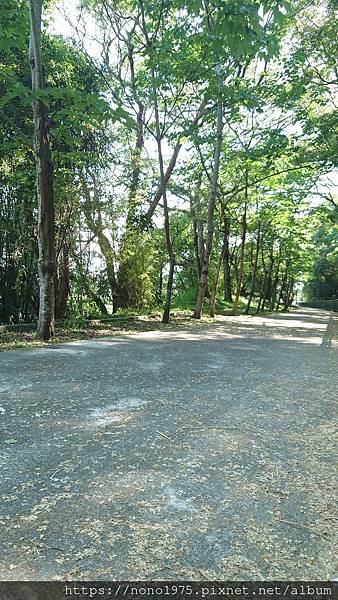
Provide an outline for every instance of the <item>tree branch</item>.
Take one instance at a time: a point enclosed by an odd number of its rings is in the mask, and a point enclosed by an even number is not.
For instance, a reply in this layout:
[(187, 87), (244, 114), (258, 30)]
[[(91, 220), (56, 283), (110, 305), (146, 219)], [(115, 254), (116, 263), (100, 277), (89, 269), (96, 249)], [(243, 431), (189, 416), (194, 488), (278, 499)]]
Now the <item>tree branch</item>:
[(12, 120), (3, 110), (0, 110), (0, 119), (5, 123), (10, 126), (12, 130), (13, 130), (23, 143), (31, 149), (33, 149), (33, 143), (31, 139), (27, 136), (22, 131)]

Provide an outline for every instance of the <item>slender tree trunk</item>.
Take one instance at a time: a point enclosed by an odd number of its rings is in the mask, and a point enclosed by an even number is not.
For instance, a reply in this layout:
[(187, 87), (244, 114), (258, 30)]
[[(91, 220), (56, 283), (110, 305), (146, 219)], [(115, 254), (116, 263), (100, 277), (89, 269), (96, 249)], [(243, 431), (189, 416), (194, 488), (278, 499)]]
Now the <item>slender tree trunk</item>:
[(288, 285), (289, 287), (288, 277), (287, 277), (285, 282), (284, 289), (284, 293), (281, 298), (283, 305), (283, 311), (285, 311), (287, 310), (288, 300)]
[(293, 278), (291, 278), (290, 283), (288, 288), (287, 301), (287, 310), (292, 307), (292, 305), (294, 297), (294, 287), (295, 283)]
[[(165, 304), (162, 319), (163, 323), (169, 323), (174, 271), (176, 262), (171, 235), (169, 214), (167, 200), (167, 186), (171, 173), (167, 179), (164, 169), (164, 165), (162, 147), (162, 136), (160, 122), (160, 117), (158, 101), (158, 91), (156, 85), (155, 69), (153, 65), (151, 68), (151, 75), (153, 99), (155, 117), (156, 133), (156, 139), (160, 172), (160, 196), (163, 200), (164, 216), (164, 225), (167, 249), (169, 256), (169, 273), (168, 277)], [(152, 47), (152, 41), (150, 41), (145, 18), (143, 2), (141, 2), (141, 12), (143, 31), (148, 50)], [(176, 164), (174, 162), (173, 169)], [(179, 151), (178, 148), (177, 156)]]
[(248, 170), (246, 167), (245, 174), (245, 197), (244, 210), (242, 222), (242, 234), (240, 254), (240, 259), (238, 276), (236, 294), (234, 303), (232, 311), (232, 315), (235, 316), (237, 312), (240, 296), (243, 277), (243, 270), (244, 262), (245, 248), (247, 225), (247, 212), (248, 190)]
[(256, 315), (257, 313), (258, 315), (261, 310), (261, 306), (265, 288), (266, 282), (266, 278), (267, 276), (263, 266), (263, 278), (261, 284), (260, 290), (259, 299), (256, 311)]
[(266, 266), (264, 258), (264, 249), (262, 246), (261, 250), (262, 268), (262, 279), (260, 289), (258, 302), (256, 312), (258, 315), (261, 310), (261, 305), (265, 288), (266, 282), (267, 273), (266, 272)]
[(210, 311), (210, 315), (213, 319), (215, 315), (215, 311), (216, 297), (219, 279), (222, 263), (224, 261), (225, 247), (225, 241), (223, 238), (223, 243), (222, 247), (221, 252), (218, 259), (216, 269), (213, 285), (211, 294)]
[(165, 266), (161, 264), (160, 267), (159, 277), (158, 288), (156, 293), (156, 297), (158, 302), (161, 302), (162, 298), (163, 288), (163, 266)]
[[(92, 290), (88, 282), (87, 275), (83, 270), (83, 266), (80, 259), (73, 252), (72, 257), (76, 264), (81, 277), (82, 282), (82, 286), (86, 293), (95, 303), (99, 309), (102, 315), (107, 315), (109, 314), (105, 303), (101, 297)], [(82, 308), (81, 311), (82, 314)]]
[(268, 293), (269, 287), (271, 291), (271, 280), (273, 268), (274, 260), (273, 253), (271, 253), (270, 257), (270, 261), (269, 270), (267, 275), (266, 282), (264, 289), (264, 294), (263, 296), (261, 308), (261, 312), (264, 312), (265, 307), (265, 303), (269, 292)]
[(164, 211), (164, 223), (166, 242), (169, 258), (169, 272), (167, 284), (166, 296), (162, 319), (162, 323), (169, 323), (173, 280), (175, 265), (175, 258), (171, 236), (169, 214), (167, 202), (166, 185), (167, 185), (165, 177), (163, 156), (162, 149), (162, 138), (160, 126), (160, 122), (156, 84), (155, 83), (155, 73), (153, 68), (152, 73), (153, 93), (155, 114), (156, 128), (156, 139), (158, 151), (158, 155), (160, 170), (160, 176), (162, 188), (162, 195)]
[(201, 272), (201, 263), (199, 254), (198, 233), (198, 224), (196, 220), (193, 220), (193, 232), (194, 248), (195, 252), (196, 268), (198, 280), (199, 280)]
[(228, 302), (233, 302), (232, 296), (232, 292), (231, 271), (230, 262), (229, 241), (230, 225), (228, 217), (224, 217), (224, 222), (223, 220), (224, 228), (224, 255), (223, 266), (224, 272), (223, 270), (224, 284), (224, 300)]
[(252, 275), (251, 282), (250, 291), (245, 312), (245, 314), (248, 314), (250, 309), (251, 304), (255, 289), (258, 260), (259, 252), (260, 248), (261, 234), (260, 236), (261, 229), (261, 225), (259, 222), (257, 234), (256, 245), (254, 260), (252, 271)]
[(201, 319), (202, 310), (207, 287), (214, 231), (214, 215), (217, 192), (219, 172), (221, 147), (223, 134), (223, 104), (222, 100), (223, 84), (223, 73), (220, 74), (219, 96), (217, 108), (217, 121), (216, 136), (214, 154), (213, 171), (211, 181), (210, 200), (209, 198), (208, 213), (207, 236), (205, 251), (203, 258), (200, 278), (199, 283), (199, 287), (194, 314), (194, 318)]
[(137, 308), (143, 305), (144, 299), (142, 280), (142, 266), (138, 259), (139, 250), (141, 250), (143, 241), (142, 236), (144, 234), (136, 222), (137, 208), (139, 203), (138, 198), (138, 192), (141, 178), (142, 152), (144, 145), (144, 127), (145, 109), (143, 104), (137, 97), (133, 50), (133, 46), (129, 39), (128, 48), (128, 55), (131, 77), (131, 85), (137, 106), (136, 135), (135, 145), (131, 157), (131, 179), (129, 191), (128, 205), (126, 223), (126, 228), (121, 240), (119, 258), (118, 281), (118, 305), (121, 307), (133, 307)]
[(46, 110), (44, 105), (37, 97), (38, 92), (43, 89), (43, 70), (41, 54), (41, 22), (42, 0), (29, 0), (30, 28), (29, 60), (31, 69), (32, 89), (35, 94), (32, 104), (34, 127), (34, 144), (36, 167), (37, 199), (38, 203), (38, 242), (39, 254), (38, 263), (39, 285), (39, 313), (37, 335), (46, 341), (55, 334), (55, 297), (54, 282), (56, 269), (55, 248), (55, 213), (54, 202), (53, 173), (48, 132)]
[(65, 240), (64, 240), (59, 254), (58, 261), (57, 275), (55, 281), (56, 292), (55, 295), (55, 311), (56, 319), (64, 319), (66, 315), (68, 298), (70, 289), (69, 276), (69, 243)]
[(84, 283), (85, 290), (95, 303), (99, 309), (101, 313), (101, 314), (106, 316), (109, 314), (106, 306), (104, 302), (101, 297), (92, 290), (85, 280)]
[(200, 277), (201, 273), (204, 250), (203, 227), (200, 217), (199, 191), (201, 184), (201, 177), (199, 177), (197, 181), (196, 188), (196, 193), (190, 197), (190, 211), (192, 220), (194, 245), (196, 265), (197, 276), (198, 282)]
[[(111, 293), (113, 308), (113, 312), (116, 312), (117, 306), (118, 289), (115, 271), (114, 256), (114, 248), (105, 233), (98, 201), (96, 201), (96, 207), (93, 203), (87, 183), (82, 175), (81, 180), (84, 197), (84, 201), (82, 205), (84, 217), (85, 215), (86, 224), (92, 233), (96, 236), (101, 252), (106, 264), (107, 277)], [(94, 217), (95, 208), (97, 213), (97, 217)]]
[[(169, 163), (164, 175), (164, 181), (166, 187), (175, 168), (178, 157), (183, 144), (178, 141), (175, 146)], [(160, 201), (162, 196), (162, 183), (160, 183), (152, 201), (144, 218), (143, 225), (145, 226), (148, 224), (156, 209), (156, 208)], [(205, 111), (205, 108), (207, 103), (206, 99), (203, 99), (194, 119), (191, 124), (196, 125), (203, 115)]]
[(166, 295), (165, 303), (163, 312), (162, 321), (164, 323), (169, 323), (170, 316), (171, 300), (173, 281), (174, 272), (175, 266), (175, 259), (170, 259), (169, 267), (169, 271), (167, 284)]
[(134, 151), (132, 157), (132, 174), (131, 183), (129, 191), (129, 196), (127, 218), (127, 228), (131, 228), (135, 227), (135, 211), (137, 207), (137, 194), (139, 187), (141, 172), (141, 157), (144, 144), (144, 127), (143, 123), (144, 117), (144, 105), (140, 103), (138, 104), (137, 123), (137, 134)]
[(277, 293), (277, 289), (279, 278), (280, 260), (280, 256), (277, 261), (276, 271), (275, 271), (273, 279), (272, 288), (272, 292), (270, 306), (270, 310), (273, 311), (275, 306), (276, 299)]
[(289, 263), (288, 261), (285, 268), (285, 271), (282, 279), (281, 286), (279, 291), (277, 305), (276, 309), (278, 312), (282, 297), (283, 292), (285, 289), (287, 280)]
[(292, 304), (293, 295), (294, 281), (292, 277), (290, 277), (290, 279), (285, 286), (284, 308), (285, 312), (289, 309)]

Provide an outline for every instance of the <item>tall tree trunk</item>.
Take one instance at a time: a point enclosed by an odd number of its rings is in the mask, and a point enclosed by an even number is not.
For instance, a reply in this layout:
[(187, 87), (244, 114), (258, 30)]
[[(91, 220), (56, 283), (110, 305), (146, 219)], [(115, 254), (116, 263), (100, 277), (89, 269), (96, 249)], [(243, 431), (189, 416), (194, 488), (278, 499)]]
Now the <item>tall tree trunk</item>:
[[(84, 201), (82, 205), (83, 213), (85, 217), (87, 227), (96, 236), (101, 252), (106, 264), (107, 277), (111, 293), (113, 308), (113, 312), (116, 312), (117, 306), (116, 300), (118, 295), (118, 289), (115, 271), (114, 256), (114, 249), (109, 239), (105, 233), (98, 199), (94, 197), (94, 203), (92, 200), (88, 186), (84, 176), (80, 176), (80, 180), (82, 184), (82, 189), (84, 197)], [(97, 214), (94, 216), (95, 210)], [(94, 190), (94, 195), (95, 197), (95, 188)]]
[(262, 247), (262, 261), (264, 276), (260, 292), (259, 302), (257, 308), (257, 313), (261, 312), (263, 313), (265, 308), (265, 304), (271, 292), (271, 285), (273, 268), (275, 259), (273, 255), (273, 246), (270, 255), (270, 260), (268, 270), (266, 267), (264, 260), (264, 251)]
[(55, 311), (56, 319), (64, 319), (66, 315), (68, 298), (70, 289), (69, 276), (69, 242), (64, 240), (58, 256), (58, 260), (57, 275), (55, 279)]
[(285, 271), (282, 278), (281, 286), (279, 291), (277, 305), (276, 309), (278, 312), (282, 297), (283, 292), (285, 289), (288, 275), (289, 261), (288, 261), (285, 268)]
[(270, 261), (269, 268), (266, 279), (266, 283), (264, 289), (264, 294), (262, 299), (261, 310), (262, 314), (264, 312), (266, 300), (269, 298), (269, 292), (271, 295), (271, 281), (273, 269), (274, 262), (273, 249), (273, 245), (272, 248), (270, 255)]
[(261, 284), (260, 290), (259, 299), (257, 306), (256, 312), (258, 315), (260, 311), (261, 312), (262, 301), (266, 284), (267, 275), (264, 266), (263, 268), (263, 278)]
[(199, 283), (199, 281), (201, 274), (203, 257), (205, 249), (204, 235), (203, 228), (203, 224), (200, 213), (201, 212), (200, 201), (199, 197), (202, 178), (199, 176), (196, 183), (196, 188), (195, 193), (190, 196), (190, 212), (192, 221), (194, 245), (196, 265), (197, 279)]
[(198, 233), (198, 223), (194, 218), (193, 223), (193, 232), (194, 248), (195, 252), (196, 268), (198, 280), (198, 282), (201, 274), (201, 264), (199, 252)]
[[(101, 297), (92, 290), (88, 281), (87, 274), (84, 270), (81, 261), (75, 253), (72, 254), (72, 257), (77, 266), (79, 273), (81, 277), (82, 285), (83, 288), (86, 292), (89, 297), (94, 301), (101, 313), (101, 314), (106, 316), (109, 314), (105, 303)], [(80, 312), (82, 313), (82, 307)]]
[(272, 291), (270, 305), (269, 307), (271, 311), (273, 311), (275, 307), (276, 298), (277, 294), (277, 288), (279, 280), (279, 271), (280, 267), (281, 257), (279, 256), (277, 260), (277, 263), (275, 271), (273, 278), (272, 287)]
[(222, 263), (224, 259), (225, 249), (225, 239), (223, 239), (223, 243), (222, 247), (221, 252), (218, 259), (216, 269), (213, 285), (211, 294), (210, 309), (210, 315), (213, 319), (215, 315), (215, 311), (216, 297), (219, 279)]
[(260, 248), (261, 234), (260, 236), (261, 230), (261, 223), (259, 223), (258, 228), (257, 234), (256, 245), (254, 260), (252, 271), (252, 274), (250, 290), (246, 308), (245, 310), (245, 314), (248, 314), (250, 309), (251, 304), (255, 289), (258, 260), (259, 252)]
[(224, 246), (223, 272), (224, 284), (224, 300), (227, 302), (233, 302), (232, 295), (231, 268), (230, 263), (229, 238), (230, 228), (229, 218), (225, 216), (223, 221), (224, 227), (224, 238), (223, 242)]
[(294, 289), (295, 283), (293, 278), (291, 278), (290, 281), (288, 288), (287, 297), (287, 304), (286, 308), (287, 310), (292, 307), (292, 305), (294, 297)]
[(128, 58), (131, 76), (131, 84), (133, 93), (136, 100), (137, 107), (136, 138), (132, 159), (132, 175), (129, 196), (127, 218), (127, 229), (135, 227), (135, 213), (137, 206), (137, 193), (139, 188), (141, 172), (141, 158), (144, 145), (144, 126), (145, 108), (142, 102), (137, 97), (135, 73), (134, 63), (133, 46), (129, 38), (128, 45)]
[(170, 260), (169, 267), (169, 271), (167, 284), (166, 295), (165, 303), (163, 312), (162, 321), (164, 323), (169, 323), (170, 316), (171, 298), (172, 292), (173, 280), (175, 265), (175, 258), (171, 258)]
[(289, 309), (292, 304), (294, 281), (292, 277), (290, 276), (285, 283), (285, 294), (283, 299), (284, 309), (286, 311)]
[(162, 149), (162, 137), (161, 133), (159, 112), (155, 74), (153, 67), (151, 71), (152, 75), (153, 93), (156, 127), (156, 138), (160, 171), (160, 175), (162, 190), (162, 195), (164, 211), (164, 225), (167, 249), (169, 256), (169, 273), (168, 277), (165, 302), (162, 319), (162, 323), (169, 323), (172, 291), (174, 272), (176, 262), (173, 247), (170, 228), (169, 212), (168, 209), (166, 187), (167, 185), (165, 177), (163, 156)]
[(132, 307), (139, 308), (144, 303), (142, 279), (143, 273), (138, 260), (143, 241), (142, 238), (143, 233), (136, 223), (136, 218), (138, 203), (138, 192), (141, 178), (142, 152), (144, 145), (144, 127), (145, 109), (143, 104), (137, 97), (134, 63), (133, 46), (129, 39), (128, 48), (128, 55), (131, 77), (131, 85), (137, 106), (136, 135), (135, 145), (131, 157), (131, 179), (129, 191), (126, 226), (120, 245), (118, 277), (118, 305), (121, 307)]
[(248, 170), (246, 167), (245, 174), (245, 197), (244, 210), (242, 222), (242, 235), (241, 240), (240, 259), (238, 276), (237, 283), (236, 294), (234, 304), (232, 310), (232, 315), (235, 316), (237, 312), (240, 296), (243, 277), (244, 256), (245, 252), (245, 247), (247, 227), (247, 213), (248, 191)]
[(38, 263), (39, 285), (39, 313), (37, 335), (46, 341), (55, 334), (55, 297), (54, 282), (56, 269), (55, 248), (55, 213), (54, 202), (53, 173), (48, 132), (46, 110), (44, 104), (38, 99), (37, 94), (43, 87), (43, 69), (41, 53), (41, 24), (42, 0), (29, 0), (30, 28), (29, 59), (31, 69), (32, 89), (35, 94), (32, 104), (34, 127), (34, 144), (36, 168), (37, 197), (38, 205), (38, 244), (39, 254)]
[[(167, 180), (164, 168), (164, 164), (162, 148), (162, 136), (160, 122), (160, 117), (158, 101), (158, 92), (156, 84), (155, 70), (153, 65), (151, 71), (152, 88), (156, 130), (156, 139), (160, 172), (160, 187), (161, 191), (160, 196), (163, 200), (164, 216), (164, 224), (166, 243), (169, 256), (169, 272), (167, 284), (166, 296), (162, 319), (163, 323), (169, 323), (173, 280), (174, 272), (176, 261), (171, 237), (169, 213), (167, 201), (167, 186), (171, 173)], [(141, 0), (141, 12), (143, 32), (148, 49), (152, 48), (153, 41), (151, 41), (149, 37), (145, 18), (143, 2)]]
[(159, 276), (158, 287), (156, 293), (156, 299), (159, 304), (162, 300), (163, 286), (163, 269), (164, 265), (162, 263), (160, 266)]
[(213, 171), (211, 181), (210, 197), (208, 207), (207, 233), (207, 237), (205, 250), (203, 258), (200, 278), (199, 283), (199, 287), (194, 314), (194, 318), (201, 319), (202, 310), (207, 287), (214, 230), (214, 215), (217, 193), (221, 150), (223, 133), (223, 103), (222, 99), (223, 91), (223, 72), (221, 71), (220, 76), (219, 91), (219, 95), (217, 107), (217, 119), (216, 136), (214, 152)]
[[(178, 141), (175, 146), (170, 160), (164, 175), (164, 181), (166, 187), (175, 168), (178, 156), (183, 145), (183, 142)], [(151, 203), (145, 216), (142, 224), (144, 228), (149, 222), (155, 211), (157, 206), (162, 198), (162, 184), (161, 182), (158, 188)], [(195, 117), (191, 123), (192, 126), (195, 126), (204, 114), (207, 101), (206, 99), (203, 99), (197, 112)], [(180, 138), (183, 136), (181, 134)]]

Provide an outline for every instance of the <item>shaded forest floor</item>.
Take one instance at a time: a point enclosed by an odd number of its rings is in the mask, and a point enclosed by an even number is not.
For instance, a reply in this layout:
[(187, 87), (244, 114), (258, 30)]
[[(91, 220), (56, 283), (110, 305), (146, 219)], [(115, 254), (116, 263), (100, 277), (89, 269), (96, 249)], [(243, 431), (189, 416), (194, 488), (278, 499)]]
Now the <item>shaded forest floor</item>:
[[(143, 314), (129, 316), (127, 312), (125, 315), (104, 319), (83, 320), (57, 325), (55, 337), (47, 343), (35, 338), (36, 325), (22, 325), (14, 326), (0, 325), (0, 351), (5, 351), (20, 348), (38, 347), (58, 343), (95, 338), (146, 331), (159, 330), (175, 330), (187, 327), (198, 327), (210, 323), (231, 315), (231, 310), (222, 310), (213, 320), (206, 312), (200, 321), (192, 319), (192, 310), (176, 308), (171, 311), (170, 324), (162, 324), (162, 314), (159, 310)], [(244, 311), (241, 306), (236, 320)], [(255, 316), (253, 308), (250, 316)], [(263, 315), (272, 314), (266, 311)]]
[(1, 420), (0, 457), (2, 464), (2, 515), (0, 519), (0, 576), (4, 579), (58, 579), (155, 580), (159, 579), (224, 580), (326, 580), (335, 577), (335, 471), (334, 400), (338, 383), (338, 318), (325, 311), (302, 309), (295, 312), (259, 317), (219, 317), (213, 322), (178, 326), (178, 330), (150, 331), (0, 353)]

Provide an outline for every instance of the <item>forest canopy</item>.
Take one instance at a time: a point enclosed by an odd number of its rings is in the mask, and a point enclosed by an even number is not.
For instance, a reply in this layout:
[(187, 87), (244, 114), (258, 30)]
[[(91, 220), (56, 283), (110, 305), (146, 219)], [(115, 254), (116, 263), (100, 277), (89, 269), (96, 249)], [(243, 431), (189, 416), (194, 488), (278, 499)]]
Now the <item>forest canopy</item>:
[(217, 312), (246, 313), (289, 309), (296, 297), (316, 301), (338, 299), (337, 115), (338, 51), (336, 27), (337, 1), (221, 0), (84, 0), (63, 5), (52, 0), (3, 0), (0, 13), (0, 323), (38, 322), (38, 334), (46, 340), (54, 334), (54, 320), (100, 317), (115, 312), (163, 309), (163, 321), (168, 323), (172, 307), (191, 310), (197, 320), (205, 310), (213, 316)]

